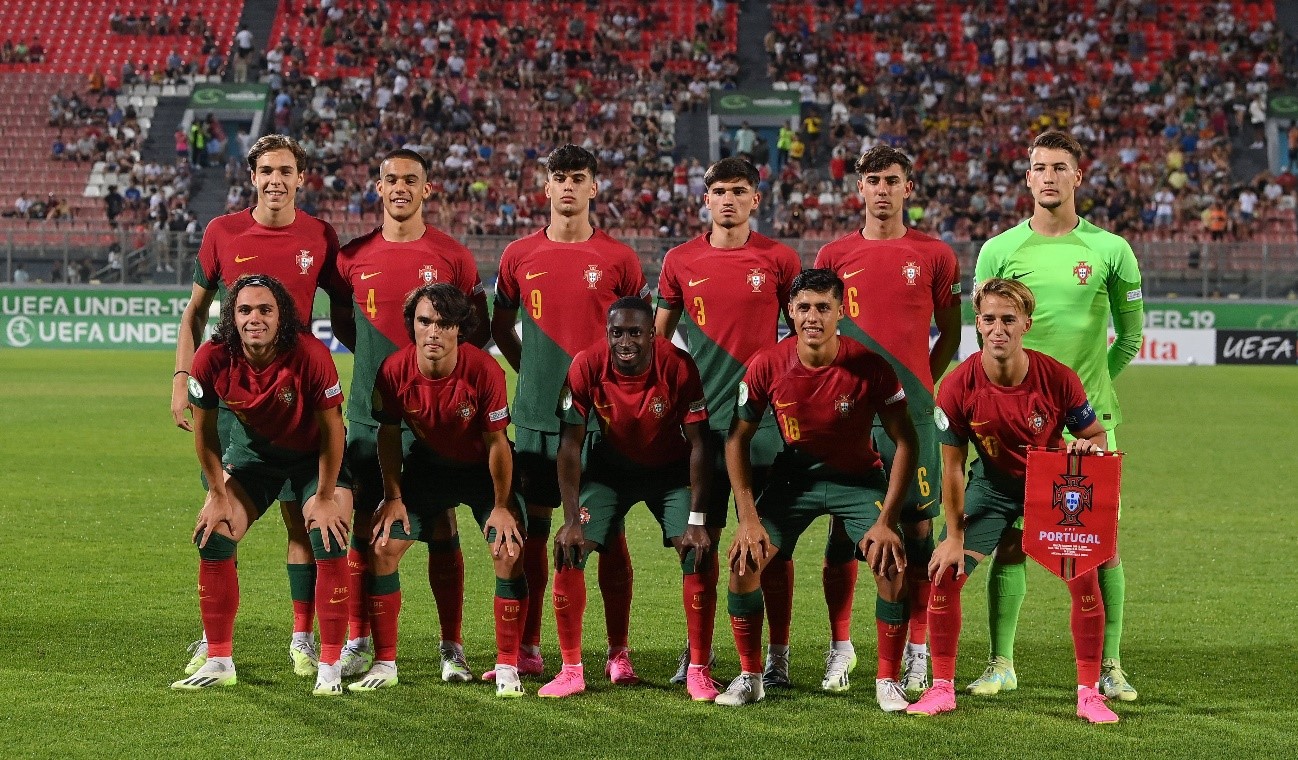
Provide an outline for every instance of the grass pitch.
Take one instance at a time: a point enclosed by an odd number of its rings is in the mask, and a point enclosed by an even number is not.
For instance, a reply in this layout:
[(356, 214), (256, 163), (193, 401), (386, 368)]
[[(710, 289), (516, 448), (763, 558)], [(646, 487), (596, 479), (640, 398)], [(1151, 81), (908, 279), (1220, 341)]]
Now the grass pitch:
[[(1033, 564), (1018, 644), (1019, 691), (992, 699), (961, 697), (957, 713), (928, 720), (881, 714), (873, 700), (873, 592), (864, 573), (856, 605), (855, 636), (861, 658), (850, 693), (830, 696), (818, 690), (827, 631), (819, 579), (819, 540), (805, 539), (800, 547), (793, 641), (794, 690), (741, 710), (694, 704), (667, 682), (684, 636), (677, 565), (645, 509), (634, 512), (628, 530), (637, 571), (631, 640), (642, 687), (614, 688), (602, 679), (602, 608), (593, 587), (587, 619), (588, 694), (568, 700), (538, 700), (532, 680), (525, 700), (498, 701), (487, 684), (445, 685), (438, 678), (436, 617), (417, 548), (406, 560), (400, 686), (385, 692), (324, 701), (309, 697), (310, 681), (293, 676), (286, 655), (290, 615), (283, 562), (284, 532), (274, 514), (252, 530), (239, 551), (243, 600), (235, 636), (240, 685), (214, 693), (186, 694), (170, 690), (201, 627), (194, 593), (195, 551), (186, 541), (201, 499), (191, 438), (171, 426), (167, 405), (170, 354), (0, 350), (0, 650), (1, 745), (14, 757), (748, 757), (1298, 757), (1294, 610), (1298, 608), (1292, 559), (1297, 554), (1291, 411), (1298, 386), (1295, 369), (1254, 367), (1130, 368), (1118, 382), (1128, 420), (1120, 432), (1126, 459), (1122, 545), (1128, 572), (1127, 628), (1123, 655), (1141, 701), (1116, 707), (1124, 722), (1095, 728), (1075, 719), (1066, 587)], [(460, 510), (468, 577), (465, 629), (467, 656), (477, 671), (492, 663), (491, 569), (467, 511)], [(959, 679), (962, 684), (980, 674), (987, 645), (982, 570), (967, 589)], [(716, 639), (722, 679), (738, 670), (722, 599)], [(545, 652), (550, 673), (558, 666), (557, 644), (547, 598)]]

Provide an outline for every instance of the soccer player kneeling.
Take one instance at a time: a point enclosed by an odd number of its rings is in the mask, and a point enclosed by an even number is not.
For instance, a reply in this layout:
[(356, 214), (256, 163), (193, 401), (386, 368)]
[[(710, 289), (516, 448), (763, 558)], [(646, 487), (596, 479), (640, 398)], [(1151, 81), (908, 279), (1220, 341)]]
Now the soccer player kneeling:
[[(728, 554), (731, 568), (728, 604), (742, 672), (715, 701), (724, 705), (739, 705), (763, 699), (761, 636), (764, 607), (758, 579), (777, 552), (792, 554), (798, 539), (814, 519), (824, 514), (840, 517), (853, 545), (874, 571), (877, 588), (878, 667), (875, 694), (881, 709), (895, 713), (908, 705), (897, 678), (906, 638), (907, 619), (904, 589), (905, 552), (898, 525), (904, 498), (915, 473), (917, 435), (907, 413), (904, 391), (891, 364), (856, 341), (836, 334), (843, 313), (843, 281), (829, 269), (810, 269), (793, 279), (788, 309), (796, 334), (757, 354), (749, 364), (744, 381), (739, 385), (737, 419), (726, 442), (726, 459), (738, 515), (738, 531)], [(776, 458), (766, 489), (754, 498), (749, 444), (768, 405), (773, 409), (786, 447)], [(870, 432), (876, 411), (897, 452), (887, 479)]]
[[(224, 302), (215, 335), (196, 352), (187, 388), (194, 409), (196, 452), (209, 486), (209, 499), (201, 509), (193, 536), (200, 554), (198, 589), (201, 613), (208, 642), (208, 659), (194, 674), (171, 685), (187, 691), (237, 683), (232, 656), (233, 627), (240, 596), (235, 556), (238, 542), (287, 486), (302, 507), (316, 565), (315, 601), (322, 643), (314, 695), (331, 696), (342, 694), (339, 660), (346, 631), (347, 600), (350, 594), (346, 549), (352, 508), (351, 487), (340, 478), (344, 440), (339, 379), (328, 349), (305, 332), (291, 296), (279, 281), (267, 275), (246, 275), (235, 280)], [(224, 401), (238, 420), (223, 453), (217, 440), (217, 402)]]
[[(526, 614), (528, 591), (522, 563), (524, 517), (514, 489), (512, 451), (506, 432), (509, 422), (504, 369), (487, 353), (463, 341), (472, 333), (476, 317), (465, 294), (447, 282), (420, 287), (407, 297), (403, 313), (412, 344), (385, 359), (376, 377), (373, 416), (379, 424), (378, 451), (385, 496), (374, 517), (374, 545), (369, 609), (375, 650), (374, 666), (348, 689), (362, 693), (397, 684), (396, 649), (401, 590), (398, 568), (401, 558), (416, 540), (427, 540), (442, 513), (462, 503), (470, 507), (490, 546), (496, 577), (494, 608), (497, 647), (496, 696), (516, 697), (524, 694), (517, 670), (522, 622)], [(403, 457), (401, 421), (405, 421), (416, 438)]]
[[(937, 401), (936, 422), (943, 445), (943, 501), (947, 527), (928, 567), (934, 586), (929, 610), (934, 684), (906, 712), (917, 715), (932, 715), (956, 709), (954, 679), (961, 619), (960, 592), (975, 566), (994, 550), (1002, 535), (1023, 515), (1027, 446), (1063, 447), (1062, 429), (1066, 427), (1075, 438), (1066, 445), (1071, 453), (1088, 454), (1103, 450), (1107, 436), (1089, 402), (1076, 373), (1047, 355), (1023, 348), (1023, 337), (1031, 327), (1035, 300), (1028, 287), (1014, 280), (991, 278), (978, 287), (973, 299), (977, 328), (983, 341), (983, 351), (967, 359), (942, 382)], [(1095, 569), (1067, 582), (1072, 600), (1071, 625), (1077, 665), (1077, 715), (1093, 723), (1111, 723), (1119, 721), (1098, 690), (1105, 618)], [(966, 487), (965, 464), (970, 440), (979, 454)]]
[[(624, 297), (614, 302), (608, 310), (606, 340), (578, 353), (570, 367), (559, 409), (563, 422), (557, 465), (565, 523), (555, 537), (555, 574), (552, 591), (563, 664), (557, 677), (537, 692), (542, 697), (568, 697), (586, 690), (581, 658), (583, 617), (586, 605), (585, 564), (590, 550), (603, 551), (632, 506), (643, 500), (662, 527), (664, 545), (677, 549), (683, 573), (683, 596), (691, 652), (685, 686), (694, 701), (710, 701), (718, 695), (708, 667), (715, 613), (718, 566), (713, 552), (720, 528), (709, 529), (704, 506), (711, 466), (704, 434), (707, 414), (704, 391), (697, 368), (687, 352), (656, 336), (651, 308), (639, 297)], [(584, 474), (580, 456), (587, 439), (587, 420), (593, 414), (598, 417), (599, 433), (588, 455)], [(610, 661), (605, 672), (616, 682)]]

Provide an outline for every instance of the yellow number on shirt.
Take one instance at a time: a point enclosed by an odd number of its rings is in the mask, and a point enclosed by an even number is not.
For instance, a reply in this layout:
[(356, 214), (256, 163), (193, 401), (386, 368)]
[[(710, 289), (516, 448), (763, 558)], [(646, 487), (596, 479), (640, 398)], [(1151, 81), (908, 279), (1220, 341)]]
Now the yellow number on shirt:
[(926, 479), (927, 471), (926, 467), (921, 466), (917, 468), (917, 478), (919, 494), (923, 497), (930, 496), (931, 488)]
[(695, 296), (693, 302), (696, 309), (695, 321), (698, 326), (703, 326), (706, 322), (706, 315), (703, 298), (702, 296)]
[(789, 416), (779, 416), (779, 419), (784, 429), (785, 436), (788, 441), (796, 441), (800, 439), (800, 430), (798, 422), (796, 418)]
[(371, 320), (376, 319), (377, 313), (375, 294), (375, 290), (371, 288), (368, 291), (366, 302), (366, 310)]
[(542, 294), (540, 290), (533, 290), (530, 295), (531, 309), (531, 315), (534, 320), (538, 320), (541, 318), (542, 308)]
[(854, 318), (858, 317), (860, 313), (860, 308), (856, 298), (859, 290), (855, 287), (849, 287), (846, 292), (848, 307), (848, 313), (849, 317)]

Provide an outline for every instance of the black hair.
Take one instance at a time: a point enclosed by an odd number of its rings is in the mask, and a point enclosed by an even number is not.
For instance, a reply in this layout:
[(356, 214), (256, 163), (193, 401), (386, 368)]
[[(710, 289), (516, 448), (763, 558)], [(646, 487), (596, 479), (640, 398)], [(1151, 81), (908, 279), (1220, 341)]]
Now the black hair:
[(454, 285), (439, 282), (419, 287), (408, 295), (403, 306), (403, 315), (407, 333), (413, 343), (414, 339), (414, 323), (416, 311), (420, 302), (427, 299), (442, 320), (457, 325), (459, 329), (458, 342), (464, 342), (477, 326), (477, 316), (474, 312), (467, 296)]
[(426, 180), (429, 174), (430, 169), (428, 160), (421, 154), (416, 151), (405, 148), (400, 148), (391, 151), (384, 156), (380, 164), (380, 167), (389, 160), (396, 159), (406, 159), (417, 162), (423, 169)]
[(251, 274), (239, 277), (230, 287), (222, 303), (219, 320), (211, 340), (213, 344), (224, 345), (233, 357), (242, 355), (243, 349), (241, 337), (235, 325), (234, 312), (239, 293), (247, 287), (263, 287), (269, 289), (276, 302), (279, 317), (274, 346), (278, 355), (289, 353), (296, 345), (299, 336), (306, 328), (293, 299), (283, 284), (271, 275)]
[(878, 144), (861, 154), (855, 162), (854, 168), (857, 173), (862, 175), (870, 173), (880, 172), (895, 164), (901, 167), (903, 178), (909, 181), (913, 168), (912, 160), (903, 152), (885, 144)]
[(704, 177), (704, 187), (711, 187), (715, 182), (746, 181), (754, 190), (760, 185), (760, 173), (753, 163), (744, 158), (734, 157), (729, 157), (720, 160), (710, 166)]
[(626, 296), (618, 299), (610, 305), (607, 314), (610, 318), (615, 311), (623, 310), (627, 310), (639, 312), (647, 316), (652, 323), (654, 315), (653, 311), (649, 304), (642, 298), (631, 296)]
[(547, 170), (551, 173), (560, 172), (570, 172), (585, 169), (593, 176), (597, 173), (597, 160), (594, 154), (579, 146), (572, 144), (566, 144), (551, 152), (546, 161)]
[(795, 277), (791, 285), (789, 298), (791, 302), (803, 289), (818, 293), (830, 292), (836, 298), (841, 301), (844, 293), (844, 283), (831, 269), (823, 268), (805, 269)]

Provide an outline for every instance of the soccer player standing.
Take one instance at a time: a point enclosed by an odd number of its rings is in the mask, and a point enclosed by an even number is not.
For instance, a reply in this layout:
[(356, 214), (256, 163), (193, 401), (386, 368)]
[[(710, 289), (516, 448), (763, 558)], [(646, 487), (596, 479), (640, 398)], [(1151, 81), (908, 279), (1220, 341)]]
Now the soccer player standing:
[[(881, 599), (887, 604), (878, 607), (879, 678), (895, 671), (904, 644), (905, 616), (903, 577), (906, 561), (898, 525), (904, 496), (914, 475), (916, 435), (906, 409), (905, 392), (888, 362), (851, 338), (836, 334), (842, 315), (843, 281), (827, 269), (810, 269), (794, 279), (788, 308), (796, 334), (754, 356), (738, 389), (738, 416), (726, 444), (726, 458), (740, 524), (729, 552), (731, 570), (727, 605), (743, 671), (715, 701), (731, 707), (763, 699), (764, 687), (759, 669), (763, 605), (758, 576), (775, 551), (791, 554), (800, 535), (816, 517), (827, 514), (842, 517), (847, 534), (873, 570)], [(752, 489), (749, 444), (767, 407), (773, 408), (786, 447), (777, 458), (765, 489), (758, 497)], [(871, 426), (877, 412), (896, 449), (889, 478), (884, 476), (881, 461), (871, 439)], [(897, 711), (908, 706), (903, 695), (879, 704), (884, 710)]]
[[(516, 670), (522, 613), (529, 602), (522, 564), (523, 533), (521, 505), (513, 489), (513, 453), (505, 431), (509, 423), (504, 371), (492, 356), (471, 345), (458, 345), (471, 333), (476, 315), (465, 294), (450, 283), (437, 283), (414, 290), (402, 309), (409, 339), (414, 342), (385, 359), (375, 380), (374, 419), (379, 420), (378, 451), (383, 481), (383, 500), (374, 520), (373, 576), (370, 591), (370, 610), (376, 655), (374, 665), (360, 681), (348, 685), (351, 691), (369, 691), (397, 684), (396, 656), (398, 621), (402, 598), (398, 568), (401, 558), (416, 540), (428, 540), (423, 531), (439, 513), (467, 503), (490, 545), (496, 577), (494, 612), (498, 655), (494, 673), (498, 696), (515, 697), (524, 693)], [(402, 421), (413, 431), (414, 443), (403, 443)]]
[[(1048, 130), (1031, 143), (1026, 181), (1035, 201), (1032, 217), (983, 244), (974, 272), (978, 283), (996, 276), (1020, 281), (1030, 288), (1037, 298), (1036, 329), (1025, 338), (1026, 347), (1051, 355), (1077, 373), (1103, 427), (1108, 431), (1107, 449), (1117, 449), (1117, 428), (1123, 419), (1113, 381), (1139, 351), (1142, 344), (1143, 300), (1139, 267), (1130, 245), (1121, 237), (1096, 227), (1077, 214), (1075, 192), (1083, 181), (1081, 144), (1065, 133)], [(967, 687), (974, 694), (992, 694), (1017, 688), (1017, 678), (1013, 666), (1013, 647), (1019, 612), (1026, 592), (1025, 556), (1021, 548), (1021, 530), (1010, 530), (996, 551), (987, 584), (992, 653), (985, 674)], [(1125, 573), (1118, 553), (1098, 571), (1106, 616), (1101, 684), (1104, 695), (1130, 702), (1138, 697), (1120, 665), (1120, 648), (1125, 597)], [(1117, 338), (1109, 345), (1108, 330), (1111, 317)]]
[[(961, 321), (959, 303), (961, 284), (958, 262), (950, 246), (905, 225), (905, 207), (913, 191), (912, 162), (906, 154), (882, 143), (861, 154), (854, 167), (859, 175), (857, 187), (866, 207), (865, 227), (821, 248), (815, 266), (832, 269), (844, 282), (847, 319), (843, 331), (889, 361), (906, 391), (907, 406), (918, 435), (917, 467), (901, 512), (908, 567), (909, 632), (900, 685), (914, 699), (927, 687), (927, 608), (930, 586), (926, 573), (933, 546), (931, 521), (940, 508), (940, 453), (933, 421), (934, 382), (945, 372), (959, 345)], [(846, 691), (856, 658), (849, 636), (857, 565), (840, 521), (833, 520), (823, 570), (825, 596), (830, 615), (831, 645), (822, 687), (829, 691)], [(893, 453), (890, 440), (876, 419), (873, 438), (888, 470)], [(937, 326), (937, 338), (930, 348), (930, 325)]]
[[(345, 633), (349, 578), (345, 558), (352, 504), (349, 486), (339, 481), (344, 442), (339, 378), (328, 348), (305, 332), (291, 295), (275, 277), (247, 274), (231, 284), (214, 337), (195, 352), (186, 386), (193, 406), (196, 453), (209, 484), (208, 498), (200, 511), (193, 537), (200, 556), (198, 595), (209, 650), (204, 664), (193, 674), (172, 684), (173, 688), (189, 691), (237, 683), (232, 654), (234, 621), (240, 598), (235, 555), (239, 540), (275, 500), (303, 505), (302, 518), (309, 535), (317, 569), (314, 593), (322, 641), (314, 695), (333, 696), (342, 694), (340, 658)], [(224, 402), (235, 420), (223, 444), (216, 429), (218, 401)]]
[[(289, 136), (271, 134), (259, 138), (248, 152), (247, 161), (257, 196), (254, 208), (218, 217), (208, 224), (198, 254), (191, 297), (180, 321), (170, 406), (175, 424), (186, 431), (193, 429), (184, 412), (190, 405), (186, 386), (195, 352), (202, 341), (210, 307), (219, 290), (227, 290), (238, 277), (248, 274), (267, 274), (279, 280), (292, 296), (303, 330), (308, 330), (317, 286), (329, 289), (338, 249), (337, 235), (330, 225), (295, 208), (296, 194), (302, 186), (308, 158), (303, 148)], [(293, 632), (289, 649), (290, 661), (299, 675), (315, 675), (318, 662), (313, 637), (315, 570), (311, 546), (301, 518), (301, 504), (281, 499), (281, 514), (288, 530), (287, 568), (293, 607)], [(223, 445), (227, 440), (235, 419), (223, 407), (217, 414), (218, 434)], [(186, 670), (198, 670), (207, 656), (206, 636), (192, 647), (195, 652)]]
[[(655, 334), (651, 307), (637, 296), (616, 300), (608, 312), (607, 339), (575, 356), (560, 405), (564, 421), (558, 457), (559, 484), (564, 506), (564, 524), (556, 535), (553, 599), (564, 666), (557, 677), (538, 692), (541, 697), (566, 697), (586, 690), (581, 658), (583, 617), (586, 599), (584, 568), (588, 552), (604, 547), (612, 526), (622, 522), (633, 505), (643, 500), (661, 525), (664, 546), (673, 546), (679, 553), (683, 575), (683, 601), (691, 645), (699, 664), (688, 667), (687, 691), (694, 701), (712, 701), (717, 695), (709, 665), (716, 599), (716, 574), (704, 570), (716, 567), (714, 541), (706, 525), (707, 514), (703, 510), (712, 468), (703, 431), (707, 416), (704, 388), (690, 355)], [(600, 434), (591, 448), (584, 471), (581, 460), (591, 418), (597, 420)]]
[[(553, 510), (561, 505), (556, 466), (560, 421), (556, 413), (566, 374), (573, 357), (602, 337), (608, 307), (621, 296), (647, 298), (649, 291), (635, 251), (592, 226), (589, 207), (598, 190), (595, 155), (573, 144), (556, 148), (547, 158), (545, 192), (551, 203), (551, 221), (544, 229), (509, 244), (501, 256), (490, 332), (502, 354), (518, 374), (513, 416), (516, 432), (516, 455), (528, 517), (528, 534), (525, 544), (525, 571), (532, 598), (541, 599), (549, 581), (548, 542)], [(599, 583), (604, 597), (609, 641), (609, 659), (605, 670), (616, 684), (637, 683), (627, 649), (632, 573), (624, 535), (619, 525), (604, 547), (599, 565)], [(524, 675), (541, 675), (540, 628), (543, 604), (529, 604), (518, 671)], [(522, 317), (521, 341), (514, 325)]]
[[(752, 355), (776, 344), (778, 322), (793, 280), (802, 265), (793, 249), (752, 231), (749, 220), (761, 202), (759, 171), (743, 158), (725, 158), (709, 167), (704, 177), (711, 227), (708, 232), (667, 252), (659, 279), (659, 297), (655, 323), (657, 335), (669, 339), (682, 324), (686, 345), (701, 374), (709, 411), (708, 424), (704, 431), (714, 458), (708, 499), (704, 506), (710, 538), (715, 545), (726, 522), (730, 493), (724, 458), (724, 441), (734, 417), (734, 395)], [(788, 649), (791, 614), (792, 557), (773, 558), (764, 576), (777, 591), (767, 597), (771, 634), (768, 671), (784, 674), (781, 683), (788, 686)], [(773, 415), (762, 417), (751, 448), (753, 483), (758, 492), (765, 483), (768, 469), (782, 446)], [(688, 667), (709, 665), (709, 651), (691, 653), (692, 640), (683, 653), (673, 683), (687, 683)], [(718, 571), (716, 553), (703, 557), (711, 585), (715, 587)], [(716, 616), (713, 606), (706, 619)]]
[[(338, 290), (346, 295), (348, 307), (332, 310), (335, 332), (356, 354), (348, 407), (347, 461), (357, 485), (356, 500), (357, 522), (349, 559), (356, 590), (350, 615), (352, 632), (343, 655), (345, 678), (366, 672), (374, 660), (365, 595), (373, 578), (368, 574), (370, 517), (383, 497), (377, 446), (378, 427), (372, 414), (374, 380), (384, 359), (410, 344), (407, 319), (402, 316), (406, 298), (414, 289), (442, 281), (457, 287), (470, 301), (476, 327), (462, 336), (464, 341), (481, 349), (488, 341), (486, 296), (472, 254), (460, 242), (423, 221), (423, 208), (432, 191), (426, 160), (417, 152), (400, 148), (387, 154), (381, 162), (376, 187), (383, 206), (383, 226), (348, 243), (338, 256)], [(464, 566), (453, 510), (435, 510), (423, 526), (422, 538), (429, 546), (428, 578), (437, 604), (441, 630), (439, 646), (443, 680), (464, 682), (473, 679), (464, 655), (461, 629), (464, 593)], [(413, 443), (413, 433), (405, 429), (406, 449)]]
[[(906, 712), (917, 715), (932, 715), (956, 709), (954, 678), (961, 621), (960, 591), (977, 564), (993, 551), (1008, 533), (1019, 534), (1013, 526), (1023, 515), (1028, 447), (1064, 447), (1062, 430), (1066, 427), (1075, 438), (1067, 443), (1068, 452), (1083, 454), (1104, 450), (1107, 434), (1088, 401), (1077, 374), (1044, 353), (1024, 349), (1024, 339), (1033, 326), (1034, 295), (1024, 284), (1009, 279), (991, 278), (980, 285), (973, 298), (982, 351), (964, 361), (942, 383), (935, 418), (943, 440), (945, 533), (928, 567), (934, 582), (931, 611), (934, 684)], [(1119, 721), (1098, 691), (1105, 611), (1099, 597), (1098, 570), (1092, 570), (1067, 582), (1072, 601), (1070, 621), (1076, 656), (1077, 678), (1077, 715), (1093, 723), (1111, 723)], [(978, 454), (966, 487), (965, 466), (971, 441)]]

